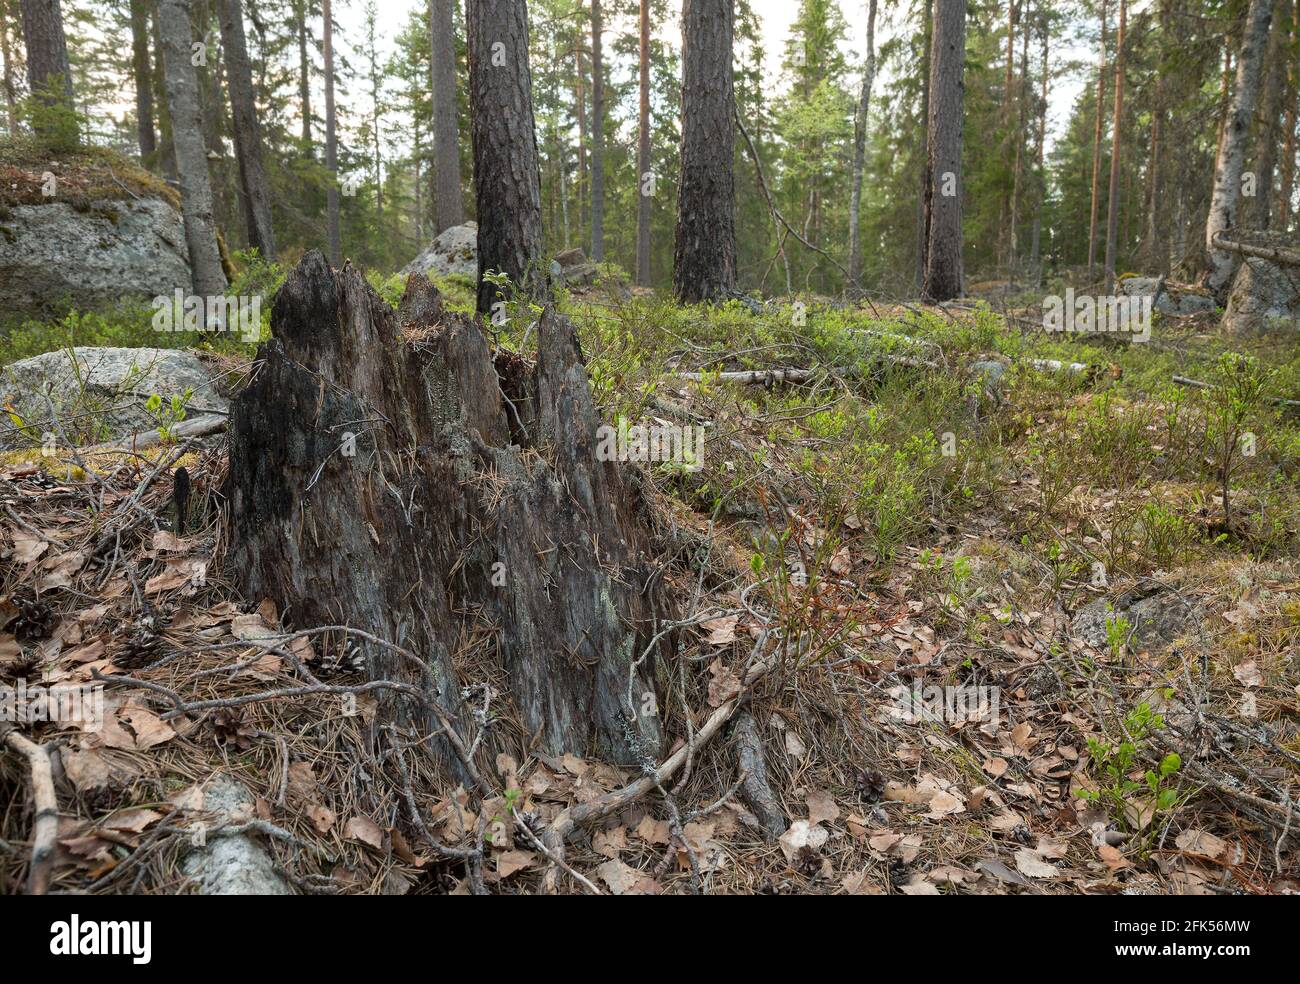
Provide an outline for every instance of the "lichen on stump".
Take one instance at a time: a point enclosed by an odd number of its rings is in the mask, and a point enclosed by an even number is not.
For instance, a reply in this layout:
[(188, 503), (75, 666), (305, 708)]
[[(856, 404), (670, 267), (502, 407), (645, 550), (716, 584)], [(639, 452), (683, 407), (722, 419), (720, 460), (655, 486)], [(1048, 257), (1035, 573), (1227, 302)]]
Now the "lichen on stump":
[[(361, 643), (371, 677), (431, 683), (438, 701), (456, 720), (469, 720), (461, 689), (486, 680), (462, 677), (455, 656), (467, 639), (483, 639), (509, 683), (511, 701), (526, 730), (528, 748), (552, 755), (568, 752), (632, 764), (662, 751), (653, 682), (656, 652), (628, 675), (672, 611), (646, 560), (648, 540), (642, 507), (616, 463), (595, 459), (596, 414), (578, 341), (570, 323), (547, 308), (540, 321), (538, 363), (530, 379), (509, 381), (505, 398), (488, 344), (474, 319), (445, 312), (437, 291), (421, 274), (412, 275), (399, 311), (393, 312), (350, 264), (333, 271), (320, 253), (311, 251), (288, 276), (272, 307), (272, 338), (262, 348), (252, 381), (231, 407), (228, 497), (231, 570), (249, 600), (270, 597), (292, 626), (345, 625), (371, 633), (416, 654), (430, 672), (411, 667), (389, 648)], [(419, 701), (390, 691), (380, 698), (381, 717), (435, 728)]]

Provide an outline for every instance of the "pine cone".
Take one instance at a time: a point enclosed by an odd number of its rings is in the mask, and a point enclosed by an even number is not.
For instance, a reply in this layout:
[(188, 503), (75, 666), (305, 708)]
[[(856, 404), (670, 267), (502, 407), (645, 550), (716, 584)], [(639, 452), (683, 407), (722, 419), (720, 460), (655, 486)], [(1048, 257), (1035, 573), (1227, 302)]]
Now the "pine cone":
[(157, 660), (161, 652), (161, 638), (147, 628), (141, 627), (136, 629), (126, 641), (121, 652), (113, 658), (113, 662), (122, 669), (139, 669)]
[(10, 623), (8, 628), (15, 636), (19, 642), (33, 642), (48, 638), (53, 631), (55, 620), (55, 613), (49, 605), (34, 599), (15, 598), (14, 602), (20, 611)]
[(219, 744), (232, 745), (242, 751), (252, 746), (252, 730), (240, 708), (218, 708), (210, 720), (214, 738)]
[(860, 772), (857, 777), (855, 785), (855, 791), (859, 799), (866, 803), (877, 803), (883, 798), (887, 783), (885, 777), (879, 770), (871, 769)]
[(366, 669), (365, 652), (359, 645), (348, 645), (328, 648), (319, 658), (315, 672), (317, 676), (323, 679), (362, 672)]
[(793, 866), (798, 873), (809, 878), (815, 878), (820, 872), (822, 868), (822, 859), (819, 853), (810, 846), (805, 845), (796, 853)]
[(6, 663), (0, 664), (0, 682), (7, 683), (15, 683), (20, 680), (33, 681), (39, 679), (43, 661), (37, 653), (32, 651), (24, 651), (16, 658)]

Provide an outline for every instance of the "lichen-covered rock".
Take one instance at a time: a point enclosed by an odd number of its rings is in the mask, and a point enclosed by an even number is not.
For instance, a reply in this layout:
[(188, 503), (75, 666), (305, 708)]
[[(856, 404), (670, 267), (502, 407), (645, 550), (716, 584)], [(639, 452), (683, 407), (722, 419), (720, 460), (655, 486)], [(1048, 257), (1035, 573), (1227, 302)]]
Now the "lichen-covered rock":
[(1215, 310), (1214, 299), (1198, 288), (1170, 282), (1162, 277), (1134, 277), (1124, 277), (1119, 283), (1121, 293), (1133, 297), (1153, 297), (1152, 305), (1155, 310), (1170, 316), (1183, 317)]
[(1201, 611), (1194, 602), (1186, 601), (1176, 592), (1155, 583), (1148, 582), (1108, 598), (1099, 599), (1079, 610), (1072, 623), (1072, 634), (1097, 649), (1104, 650), (1108, 645), (1107, 619), (1125, 620), (1132, 631), (1132, 644), (1136, 650), (1157, 652), (1166, 648), (1182, 637), (1197, 631), (1203, 618)]
[(0, 450), (29, 445), (46, 432), (57, 433), (58, 428), (51, 426), (45, 395), (47, 391), (69, 439), (81, 444), (108, 440), (159, 426), (144, 405), (154, 393), (167, 402), (191, 389), (192, 393), (186, 407), (187, 415), (226, 410), (228, 402), (217, 389), (203, 361), (195, 353), (170, 349), (78, 347), (50, 352), (16, 362), (0, 370), (0, 405), (8, 406), (28, 426), (22, 430), (7, 413), (0, 420)]
[(445, 276), (453, 274), (478, 277), (477, 224), (471, 221), (461, 225), (450, 227), (438, 235), (429, 246), (401, 271), (402, 274), (422, 273), (428, 276)]
[(50, 316), (74, 307), (84, 310), (102, 307), (126, 298), (150, 299), (160, 295), (170, 295), (178, 287), (190, 290), (190, 268), (181, 217), (169, 203), (156, 198), (112, 200), (103, 199), (73, 204), (56, 200), (41, 204), (18, 204), (0, 209), (0, 312), (5, 318)]
[(1300, 266), (1286, 265), (1255, 257), (1244, 257), (1233, 284), (1228, 300), (1223, 323), (1225, 330), (1234, 333), (1273, 331), (1288, 331), (1293, 333), (1300, 330)]

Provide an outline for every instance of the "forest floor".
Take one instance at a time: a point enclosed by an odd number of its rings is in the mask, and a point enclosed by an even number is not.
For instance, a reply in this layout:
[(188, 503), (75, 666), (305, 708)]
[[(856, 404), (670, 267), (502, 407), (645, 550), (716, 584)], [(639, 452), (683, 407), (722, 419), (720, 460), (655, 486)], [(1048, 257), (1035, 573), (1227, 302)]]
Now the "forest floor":
[[(1300, 732), (1300, 571), (1300, 425), (1275, 399), (1300, 397), (1300, 360), (1292, 339), (1223, 339), (1214, 316), (1157, 320), (1151, 342), (1043, 334), (1038, 292), (997, 311), (978, 301), (946, 306), (820, 303), (686, 310), (659, 299), (594, 290), (565, 295), (561, 306), (579, 327), (596, 398), (607, 420), (705, 428), (701, 460), (637, 464), (655, 516), (658, 555), (686, 616), (673, 663), (658, 670), (666, 733), (693, 750), (683, 774), (570, 843), (561, 891), (796, 894), (1291, 893), (1300, 890)], [(42, 725), (36, 739), (59, 745), (57, 891), (190, 891), (183, 869), (207, 780), (217, 771), (238, 778), (256, 797), (247, 823), (295, 891), (329, 893), (468, 892), (464, 865), (432, 855), (423, 836), (460, 849), (486, 841), (485, 879), (493, 892), (535, 892), (551, 862), (526, 831), (637, 776), (607, 763), (531, 755), (508, 702), (495, 702), (475, 746), (497, 796), (482, 800), (427, 769), (413, 773), (367, 738), (375, 706), (358, 673), (283, 630), (270, 602), (238, 597), (223, 574), (223, 524), (210, 499), (226, 468), (221, 443), (95, 455), (12, 453), (2, 461), (4, 623), (23, 618), (28, 640), (0, 633), (0, 670), (62, 684), (115, 675), (100, 733)], [(739, 794), (734, 734), (694, 747), (702, 720), (736, 693), (755, 649), (774, 636), (784, 641), (783, 660), (753, 687), (747, 707), (765, 752), (767, 779), (791, 827), (779, 840), (765, 838)], [(31, 817), (23, 760), (0, 755), (0, 892), (12, 891), (27, 872)], [(171, 529), (166, 471), (183, 463), (195, 480), (194, 530), (182, 538)], [(494, 343), (528, 354), (530, 313), (516, 310)], [(798, 382), (722, 380), (718, 371), (810, 369)], [(467, 654), (460, 668), (465, 683), (505, 689), (493, 667)], [(975, 704), (932, 715), (935, 686)], [(250, 351), (213, 354), (224, 368), (247, 371)], [(452, 304), (469, 303), (464, 283), (449, 283)], [(423, 832), (408, 821), (412, 801), (429, 823)], [(334, 691), (305, 687), (304, 667)], [(1175, 385), (1176, 374), (1215, 388)], [(1035, 359), (1081, 364), (1053, 370)]]

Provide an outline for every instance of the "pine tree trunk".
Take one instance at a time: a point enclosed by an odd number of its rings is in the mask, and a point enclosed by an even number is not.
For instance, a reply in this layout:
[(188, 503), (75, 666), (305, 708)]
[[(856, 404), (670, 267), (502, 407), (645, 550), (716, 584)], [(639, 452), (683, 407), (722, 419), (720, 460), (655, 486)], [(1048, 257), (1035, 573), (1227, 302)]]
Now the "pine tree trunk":
[(1289, 38), (1289, 0), (1280, 0), (1279, 11), (1270, 32), (1265, 63), (1267, 67), (1262, 95), (1260, 115), (1256, 136), (1255, 195), (1250, 222), (1253, 228), (1260, 230), (1270, 230), (1273, 211), (1273, 189), (1278, 151), (1280, 119), (1282, 114), (1282, 100), (1286, 62), (1285, 46)]
[(166, 86), (179, 181), (186, 240), (190, 258), (193, 289), (196, 295), (210, 296), (222, 293), (227, 285), (218, 249), (213, 211), (213, 202), (198, 94), (198, 83), (191, 61), (191, 27), (187, 0), (158, 0), (158, 21), (162, 42)]
[(928, 243), (930, 216), (929, 207), (929, 194), (931, 179), (929, 168), (929, 135), (930, 63), (933, 32), (933, 0), (924, 0), (923, 7), (922, 51), (920, 107), (921, 118), (920, 137), (922, 164), (920, 171), (921, 178), (916, 208), (916, 242), (915, 289), (918, 294), (923, 293), (928, 257)]
[(1095, 124), (1093, 148), (1093, 164), (1090, 207), (1090, 220), (1088, 250), (1088, 278), (1091, 283), (1094, 276), (1096, 257), (1096, 236), (1100, 197), (1099, 198), (1105, 87), (1106, 39), (1106, 21), (1107, 5), (1106, 0), (1102, 0), (1100, 9), (1101, 25), (1097, 74), (1097, 91), (1095, 105)]
[(263, 258), (273, 261), (277, 258), (272, 222), (269, 188), (263, 165), (261, 136), (255, 103), (240, 0), (220, 0), (221, 33), (226, 63), (235, 144), (246, 211), (246, 223), (249, 243), (258, 249)]
[(153, 38), (153, 85), (159, 125), (159, 167), (163, 175), (172, 182), (180, 183), (176, 163), (176, 157), (166, 83), (166, 74), (164, 64), (162, 35), (159, 23), (158, 5), (156, 1), (150, 4), (151, 30)]
[(143, 166), (148, 167), (154, 166), (157, 144), (153, 120), (153, 99), (149, 41), (148, 0), (130, 0), (130, 18), (132, 38), (132, 70), (135, 89), (138, 145)]
[(1041, 258), (1041, 243), (1042, 215), (1046, 193), (1045, 148), (1045, 137), (1049, 90), (1049, 77), (1050, 21), (1046, 10), (1040, 10), (1040, 28), (1042, 41), (1040, 70), (1041, 86), (1035, 157), (1038, 182), (1035, 198), (1032, 230), (1030, 266), (1033, 273), (1035, 287), (1043, 284), (1043, 268)]
[(309, 0), (294, 0), (294, 24), (297, 37), (299, 106), (301, 117), (300, 141), (305, 155), (309, 158), (314, 158), (314, 147), (311, 128), (312, 113), (311, 105), (309, 41), (308, 26)]
[(650, 194), (653, 184), (651, 157), (649, 52), (650, 34), (649, 0), (640, 0), (639, 23), (639, 101), (637, 193), (638, 207), (636, 267), (636, 284), (648, 288), (651, 284), (651, 198)]
[(1261, 66), (1275, 0), (1251, 0), (1243, 33), (1236, 77), (1236, 85), (1225, 120), (1216, 167), (1214, 186), (1206, 226), (1205, 245), (1208, 263), (1203, 285), (1220, 298), (1227, 294), (1234, 268), (1233, 254), (1214, 245), (1214, 237), (1220, 233), (1228, 233), (1236, 228), (1246, 138), (1260, 84)]
[(329, 255), (334, 266), (341, 265), (342, 260), (340, 230), (340, 214), (336, 125), (332, 6), (331, 0), (322, 0), (323, 49), (325, 84), (326, 142), (326, 168), (328, 172), (327, 205), (327, 230)]
[(1157, 265), (1157, 271), (1163, 270), (1165, 253), (1162, 241), (1160, 215), (1162, 201), (1165, 135), (1164, 131), (1167, 113), (1169, 57), (1172, 47), (1170, 33), (1172, 29), (1173, 0), (1160, 0), (1158, 27), (1158, 59), (1156, 67), (1155, 93), (1151, 127), (1148, 175), (1147, 207), (1144, 250), (1149, 260)]
[(932, 31), (928, 141), (930, 182), (927, 192), (927, 262), (923, 293), (929, 300), (942, 301), (961, 296), (963, 276), (962, 193), (963, 62), (965, 54), (966, 0), (935, 0)]
[(1112, 126), (1111, 166), (1109, 183), (1108, 214), (1105, 254), (1105, 293), (1113, 294), (1116, 276), (1118, 219), (1120, 194), (1120, 165), (1123, 124), (1124, 70), (1124, 49), (1127, 20), (1127, 0), (1119, 0), (1119, 16), (1116, 40), (1115, 79), (1115, 93)]
[(733, 18), (732, 0), (684, 0), (682, 14), (683, 49), (681, 158), (674, 255), (674, 290), (682, 304), (723, 300), (735, 291), (736, 251), (734, 220), (734, 167)]
[(589, 212), (591, 189), (589, 178), (588, 151), (588, 130), (585, 64), (583, 57), (583, 33), (579, 30), (574, 43), (574, 104), (578, 130), (576, 188), (579, 203), (578, 214), (578, 225), (580, 232), (589, 228)]
[(477, 200), (479, 276), (477, 299), (478, 310), (487, 315), (497, 298), (497, 288), (483, 277), (489, 271), (505, 272), (516, 287), (537, 297), (544, 291), (546, 271), (542, 267), (540, 172), (532, 99), (528, 43), (529, 33), (526, 0), (467, 0), (467, 26), (475, 190)]
[(27, 74), (30, 91), (48, 106), (65, 105), (70, 111), (73, 106), (72, 82), (59, 0), (20, 0), (23, 30), (27, 59)]
[(453, 0), (429, 0), (428, 14), (430, 22), (433, 113), (432, 133), (434, 160), (436, 234), (464, 222), (460, 175), (459, 139), (456, 108), (456, 64), (453, 28)]
[[(336, 271), (314, 250), (288, 275), (272, 310), (272, 339), (257, 353), (262, 368), (231, 407), (229, 473), (224, 491), (229, 515), (230, 569), (246, 598), (271, 598), (299, 629), (339, 624), (369, 633), (412, 655), (353, 636), (370, 677), (415, 686), (428, 696), (379, 690), (379, 720), (413, 724), (438, 737), (442, 715), (468, 730), (484, 686), (508, 680), (509, 693), (490, 692), (490, 719), (521, 722), (526, 737), (542, 755), (571, 754), (630, 764), (658, 761), (661, 739), (654, 682), (655, 662), (672, 651), (654, 630), (676, 617), (651, 564), (644, 505), (621, 464), (596, 459), (597, 418), (574, 328), (548, 307), (540, 320), (538, 365), (493, 357), (475, 320), (446, 312), (437, 292), (422, 275), (413, 275), (396, 314), (350, 264)], [(318, 658), (349, 641), (338, 633), (314, 641)], [(482, 750), (488, 763), (495, 743), (490, 731)], [(471, 37), (484, 23), (471, 9)]]
[(592, 122), (591, 145), (591, 198), (592, 262), (598, 263), (604, 260), (604, 224), (605, 192), (604, 165), (604, 125), (605, 117), (604, 70), (602, 47), (603, 17), (600, 0), (592, 0), (591, 12), (592, 24)]
[(871, 92), (873, 85), (876, 66), (875, 46), (874, 42), (877, 0), (869, 0), (867, 27), (867, 41), (866, 64), (855, 118), (852, 184), (849, 213), (850, 237), (849, 286), (860, 289), (863, 267), (860, 228), (861, 201), (865, 156), (865, 147)]

